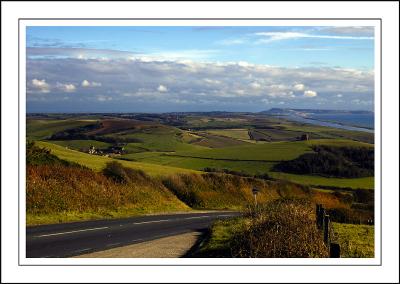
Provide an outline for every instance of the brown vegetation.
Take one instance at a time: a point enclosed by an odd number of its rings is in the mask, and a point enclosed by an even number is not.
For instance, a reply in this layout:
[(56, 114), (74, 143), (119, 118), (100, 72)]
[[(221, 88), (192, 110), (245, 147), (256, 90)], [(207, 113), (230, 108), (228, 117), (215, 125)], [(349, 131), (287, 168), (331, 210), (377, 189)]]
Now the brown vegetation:
[(256, 210), (254, 209), (247, 211), (247, 220), (243, 224), (241, 230), (233, 234), (231, 242), (231, 253), (233, 257), (268, 257), (277, 258), (306, 257), (328, 257), (328, 251), (321, 234), (317, 229), (315, 223), (315, 208), (312, 203), (306, 200), (290, 200), (284, 199), (272, 202)]
[(142, 172), (131, 170), (124, 172), (127, 182), (116, 182), (112, 179), (88, 169), (59, 165), (36, 165), (32, 166), (28, 165), (27, 170), (26, 206), (27, 214), (34, 214), (38, 215), (71, 212), (102, 212), (117, 211), (121, 209), (132, 209), (132, 215), (140, 211), (149, 213), (153, 211), (182, 210), (188, 209), (188, 207), (180, 201), (158, 181), (149, 177)]

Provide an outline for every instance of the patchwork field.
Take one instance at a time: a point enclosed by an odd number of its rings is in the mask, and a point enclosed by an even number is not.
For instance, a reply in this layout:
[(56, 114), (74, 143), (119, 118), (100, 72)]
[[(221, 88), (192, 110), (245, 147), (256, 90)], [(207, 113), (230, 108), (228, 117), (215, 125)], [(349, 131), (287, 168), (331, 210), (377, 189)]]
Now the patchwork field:
[[(217, 113), (213, 114), (192, 113), (185, 115), (107, 115), (85, 116), (61, 115), (46, 117), (34, 117), (27, 119), (27, 139), (37, 141), (39, 145), (50, 149), (56, 155), (63, 159), (81, 164), (98, 171), (110, 160), (117, 160), (129, 167), (143, 170), (151, 175), (165, 175), (178, 173), (201, 172), (205, 169), (226, 170), (252, 175), (268, 174), (272, 178), (292, 181), (300, 184), (317, 186), (374, 189), (374, 176), (358, 178), (327, 177), (316, 175), (301, 175), (273, 170), (274, 165), (280, 162), (293, 160), (306, 153), (314, 153), (313, 146), (324, 145), (338, 147), (373, 147), (374, 134), (342, 130), (287, 121), (266, 115)], [(302, 141), (303, 134), (308, 134), (309, 141)], [(89, 147), (95, 149), (95, 154), (88, 154)], [(115, 147), (121, 150), (115, 151)]]

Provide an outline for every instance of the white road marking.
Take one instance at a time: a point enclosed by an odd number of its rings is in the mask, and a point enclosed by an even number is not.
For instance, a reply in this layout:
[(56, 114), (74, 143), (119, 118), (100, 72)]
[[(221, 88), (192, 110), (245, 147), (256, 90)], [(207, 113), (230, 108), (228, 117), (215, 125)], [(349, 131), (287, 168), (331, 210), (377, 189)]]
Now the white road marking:
[(164, 222), (171, 221), (173, 220), (164, 219), (166, 220), (161, 220), (149, 221), (134, 223), (131, 224), (137, 225), (144, 224), (155, 223)]
[(52, 236), (68, 234), (76, 233), (81, 232), (97, 230), (107, 229), (110, 227), (99, 227), (95, 228), (86, 229), (71, 231), (56, 233), (42, 235), (36, 236), (34, 237), (38, 238)]
[(130, 241), (132, 242), (144, 240), (145, 239), (139, 238), (141, 239), (136, 239)]
[(86, 249), (82, 249), (74, 251), (73, 253), (78, 253), (86, 251), (91, 250), (91, 248), (84, 248)]
[(235, 215), (229, 214), (225, 214), (223, 215), (218, 215), (218, 217), (230, 217)]
[(108, 247), (111, 246), (115, 246), (121, 244), (120, 242), (116, 242), (118, 243), (113, 243), (105, 245)]
[(191, 217), (183, 218), (187, 220), (189, 219), (193, 219), (204, 218), (210, 218), (213, 216), (198, 216), (194, 217)]

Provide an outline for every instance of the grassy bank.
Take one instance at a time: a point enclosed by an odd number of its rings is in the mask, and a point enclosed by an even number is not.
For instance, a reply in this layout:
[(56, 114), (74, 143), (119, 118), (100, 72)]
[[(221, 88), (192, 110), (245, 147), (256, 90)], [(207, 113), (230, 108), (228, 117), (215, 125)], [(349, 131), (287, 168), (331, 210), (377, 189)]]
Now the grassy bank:
[(28, 225), (74, 221), (81, 220), (123, 217), (160, 212), (186, 211), (191, 209), (182, 202), (156, 179), (151, 178), (142, 172), (132, 170), (128, 172), (129, 182), (117, 182), (101, 173), (96, 173), (89, 169), (60, 165), (29, 165), (27, 169), (27, 186), (26, 190), (27, 220)]

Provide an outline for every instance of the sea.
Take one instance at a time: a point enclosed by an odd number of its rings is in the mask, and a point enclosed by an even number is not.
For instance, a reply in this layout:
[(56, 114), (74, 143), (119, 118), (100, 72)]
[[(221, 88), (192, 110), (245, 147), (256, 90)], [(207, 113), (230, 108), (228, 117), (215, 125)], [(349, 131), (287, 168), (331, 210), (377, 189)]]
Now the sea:
[(323, 121), (330, 122), (338, 123), (346, 125), (360, 127), (365, 128), (374, 129), (374, 115), (373, 113), (361, 114), (353, 114), (341, 113), (343, 114), (337, 113), (339, 114), (312, 114), (307, 117), (309, 117), (314, 119)]
[(336, 128), (341, 129), (366, 132), (370, 133), (374, 133), (374, 113), (366, 113), (361, 114), (347, 113), (324, 114), (308, 113), (307, 116), (292, 114), (285, 116), (281, 116), (287, 119), (305, 123)]

